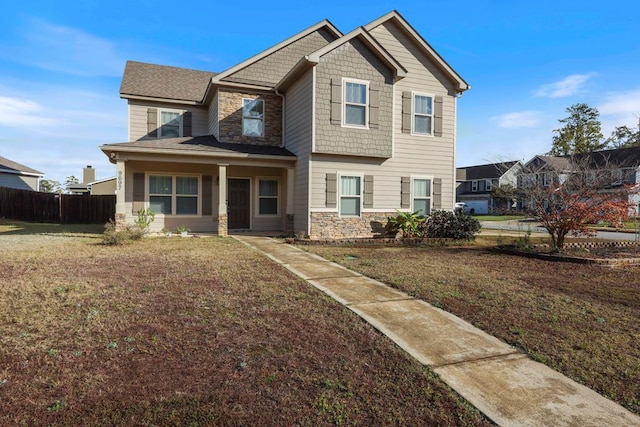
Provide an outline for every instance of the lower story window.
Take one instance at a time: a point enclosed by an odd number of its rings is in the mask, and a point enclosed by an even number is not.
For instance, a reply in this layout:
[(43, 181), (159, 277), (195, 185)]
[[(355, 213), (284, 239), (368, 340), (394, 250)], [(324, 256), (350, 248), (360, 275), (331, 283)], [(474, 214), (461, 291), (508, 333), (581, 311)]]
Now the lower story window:
[(413, 211), (420, 211), (419, 214), (425, 216), (430, 215), (431, 205), (431, 179), (414, 179), (413, 184)]
[(340, 215), (345, 216), (360, 216), (361, 200), (361, 180), (359, 176), (340, 176)]
[(154, 212), (169, 215), (198, 215), (199, 182), (198, 177), (188, 176), (169, 176), (151, 175), (149, 178), (149, 199), (150, 207)]
[(278, 215), (279, 195), (278, 180), (268, 179), (259, 179), (258, 202), (258, 211), (259, 215)]

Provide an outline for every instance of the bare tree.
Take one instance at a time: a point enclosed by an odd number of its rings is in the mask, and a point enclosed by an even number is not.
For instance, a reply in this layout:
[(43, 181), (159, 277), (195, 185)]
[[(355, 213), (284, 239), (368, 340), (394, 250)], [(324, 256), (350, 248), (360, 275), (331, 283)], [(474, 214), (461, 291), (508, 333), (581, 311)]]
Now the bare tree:
[(562, 251), (566, 235), (592, 235), (593, 231), (587, 225), (601, 221), (606, 221), (619, 228), (628, 217), (631, 208), (630, 195), (636, 191), (623, 165), (613, 164), (603, 152), (564, 157), (538, 156), (524, 167), (518, 178), (518, 188), (524, 209), (537, 219), (550, 235), (553, 251)]

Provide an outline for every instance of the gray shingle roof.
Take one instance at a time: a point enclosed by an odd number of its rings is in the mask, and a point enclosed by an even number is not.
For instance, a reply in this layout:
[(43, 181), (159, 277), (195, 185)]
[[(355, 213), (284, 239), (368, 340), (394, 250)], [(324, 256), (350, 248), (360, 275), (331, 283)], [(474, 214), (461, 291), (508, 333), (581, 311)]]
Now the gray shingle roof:
[(118, 151), (118, 149), (124, 149), (130, 152), (130, 149), (155, 150), (183, 151), (187, 154), (205, 153), (228, 154), (236, 153), (271, 156), (296, 157), (293, 153), (284, 148), (273, 146), (269, 146), (235, 143), (223, 143), (216, 140), (214, 136), (209, 135), (205, 136), (175, 138), (155, 139), (142, 140), (130, 142), (107, 144), (101, 146), (102, 151)]
[(131, 61), (127, 61), (120, 89), (120, 93), (123, 98), (129, 95), (199, 102), (203, 101), (206, 90), (210, 81), (217, 73), (160, 65)]
[(41, 172), (36, 170), (8, 159), (0, 156), (0, 170), (4, 170), (27, 173), (35, 174), (40, 175), (45, 175)]
[(509, 162), (504, 162), (481, 165), (459, 168), (457, 168), (457, 179), (462, 180), (469, 180), (488, 179), (499, 178), (518, 162), (516, 161), (507, 161)]

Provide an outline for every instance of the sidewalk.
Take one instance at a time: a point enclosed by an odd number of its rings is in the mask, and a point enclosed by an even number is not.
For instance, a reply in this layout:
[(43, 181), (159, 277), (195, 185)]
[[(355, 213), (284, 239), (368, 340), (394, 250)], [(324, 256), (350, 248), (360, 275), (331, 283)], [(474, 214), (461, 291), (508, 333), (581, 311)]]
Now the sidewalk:
[(259, 251), (326, 293), (360, 316), (396, 343), (422, 364), (430, 366), (445, 382), (496, 423), (503, 426), (640, 426), (640, 417), (586, 387), (575, 382), (542, 364), (532, 361), (522, 353), (455, 316), (374, 280), (361, 275), (320, 257), (274, 239), (260, 236), (236, 235), (236, 239)]

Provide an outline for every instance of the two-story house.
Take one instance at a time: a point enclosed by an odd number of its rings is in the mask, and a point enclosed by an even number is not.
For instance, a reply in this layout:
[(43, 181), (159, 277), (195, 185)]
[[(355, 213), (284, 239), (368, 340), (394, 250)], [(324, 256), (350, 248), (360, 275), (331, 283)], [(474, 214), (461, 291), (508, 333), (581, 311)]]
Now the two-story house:
[(486, 214), (497, 209), (508, 209), (512, 205), (504, 206), (492, 198), (492, 191), (494, 187), (506, 185), (510, 185), (515, 189), (517, 186), (517, 178), (522, 168), (522, 163), (518, 161), (503, 162), (479, 165), (457, 168), (456, 173), (457, 186), (456, 193), (456, 201), (466, 203), (466, 210), (473, 214)]
[(17, 189), (39, 191), (39, 184), (44, 175), (43, 173), (24, 165), (0, 156), (0, 187), (13, 188)]
[(116, 166), (117, 198), (117, 221), (133, 222), (139, 209), (149, 207), (156, 212), (153, 230), (185, 224), (195, 231), (225, 235), (231, 230), (282, 231), (307, 234), (312, 238), (368, 237), (396, 211), (420, 210), (426, 214), (436, 209), (453, 209), (455, 193), (456, 98), (470, 87), (395, 10), (366, 25), (344, 35), (327, 19), (219, 74), (129, 61), (125, 70), (119, 95), (129, 102), (129, 142), (104, 145), (100, 147)]

